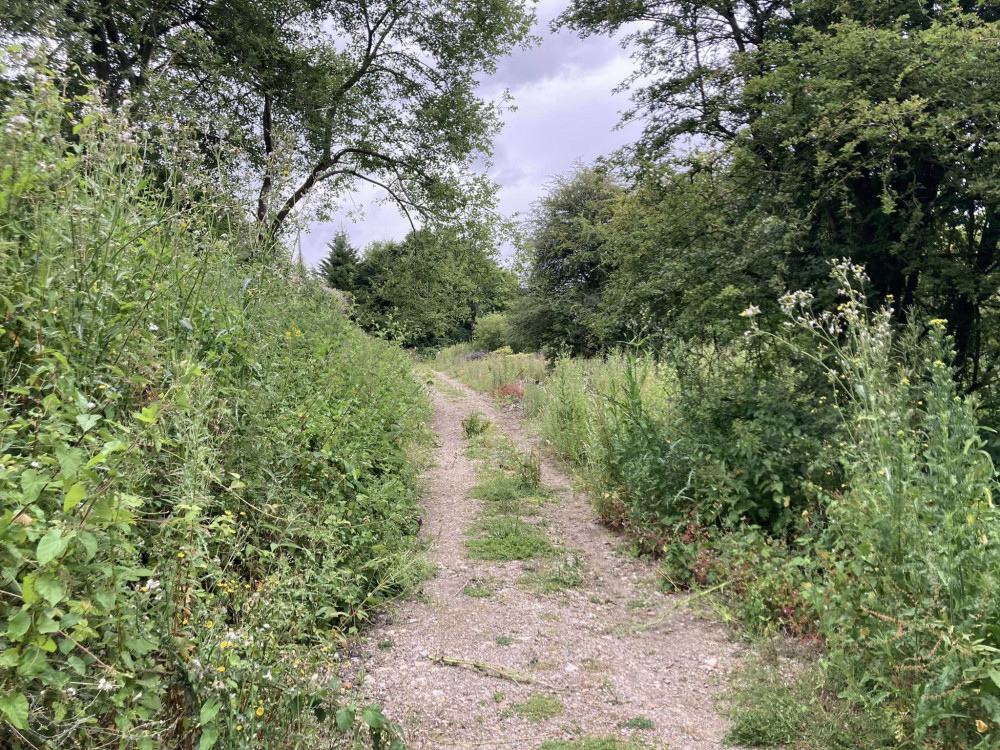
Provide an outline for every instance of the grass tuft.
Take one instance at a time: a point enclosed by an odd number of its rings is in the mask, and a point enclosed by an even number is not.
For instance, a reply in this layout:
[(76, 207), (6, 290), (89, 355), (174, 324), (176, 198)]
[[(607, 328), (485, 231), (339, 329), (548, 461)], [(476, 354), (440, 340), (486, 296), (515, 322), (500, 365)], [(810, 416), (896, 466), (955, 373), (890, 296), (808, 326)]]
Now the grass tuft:
[(539, 722), (561, 716), (566, 712), (563, 704), (558, 698), (538, 695), (530, 698), (526, 702), (514, 705), (512, 709), (516, 714), (532, 722)]
[(655, 727), (654, 722), (648, 718), (639, 716), (641, 717), (634, 717), (623, 722), (619, 725), (622, 729), (626, 729), (646, 731), (652, 731)]
[(529, 573), (519, 581), (529, 589), (541, 594), (551, 594), (582, 586), (584, 580), (583, 573), (583, 564), (580, 558), (575, 554), (568, 554), (558, 564), (542, 570)]
[(526, 560), (553, 555), (555, 549), (538, 528), (531, 524), (516, 518), (503, 516), (501, 517), (481, 519), (472, 529), (481, 535), (466, 542), (466, 546), (474, 557), (483, 560), (508, 561)]

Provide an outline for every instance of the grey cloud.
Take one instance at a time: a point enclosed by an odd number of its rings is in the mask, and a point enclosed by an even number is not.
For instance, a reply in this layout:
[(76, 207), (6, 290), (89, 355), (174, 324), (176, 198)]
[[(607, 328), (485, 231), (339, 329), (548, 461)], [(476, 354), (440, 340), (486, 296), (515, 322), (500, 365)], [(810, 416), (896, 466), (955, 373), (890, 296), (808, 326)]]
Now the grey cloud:
[[(510, 89), (517, 111), (505, 113), (505, 127), (497, 138), (489, 176), (499, 184), (499, 210), (503, 215), (525, 214), (555, 174), (566, 172), (578, 161), (589, 162), (637, 139), (639, 127), (632, 124), (618, 131), (619, 111), (627, 107), (627, 97), (611, 93), (631, 72), (634, 64), (614, 40), (601, 37), (579, 38), (569, 32), (551, 33), (547, 24), (561, 10), (565, 0), (540, 3), (538, 33), (543, 39), (542, 44), (500, 62), (497, 73), (483, 83), (482, 94), (493, 99), (504, 89)], [(373, 204), (380, 196), (372, 188), (358, 190), (347, 202), (366, 206), (364, 220), (353, 225), (347, 220), (313, 224), (301, 240), (304, 259), (308, 265), (316, 265), (326, 253), (326, 243), (338, 228), (345, 228), (356, 246), (362, 247), (375, 240), (402, 239), (411, 227), (394, 207)], [(503, 247), (503, 254), (510, 256), (512, 249)]]

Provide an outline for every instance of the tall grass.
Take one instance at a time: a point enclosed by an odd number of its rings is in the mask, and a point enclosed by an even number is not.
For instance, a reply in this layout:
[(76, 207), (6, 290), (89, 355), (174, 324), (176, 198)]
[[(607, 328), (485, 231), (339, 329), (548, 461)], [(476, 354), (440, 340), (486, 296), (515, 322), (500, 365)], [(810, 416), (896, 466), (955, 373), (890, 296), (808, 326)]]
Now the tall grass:
[[(848, 723), (857, 734), (823, 741), (882, 747), (890, 735), (901, 748), (993, 748), (1000, 742), (1000, 606), (995, 592), (1000, 575), (996, 474), (977, 421), (975, 399), (957, 393), (944, 321), (914, 322), (902, 332), (891, 323), (891, 311), (866, 309), (862, 270), (844, 261), (833, 270), (843, 298), (836, 311), (812, 312), (812, 295), (797, 292), (783, 299), (789, 324), (777, 334), (751, 329), (749, 337), (719, 352), (706, 347), (677, 348), (656, 358), (612, 356), (590, 360), (561, 359), (525, 393), (523, 407), (554, 451), (575, 463), (594, 492), (597, 506), (607, 524), (628, 531), (638, 551), (662, 557), (665, 581), (674, 586), (728, 582), (729, 604), (750, 632), (783, 632), (823, 643), (823, 704), (836, 715), (865, 717)], [(766, 706), (754, 706), (755, 726), (740, 725), (761, 738), (783, 718)], [(785, 725), (781, 732), (792, 738), (801, 730)]]
[[(403, 353), (363, 336), (347, 322), (323, 288), (301, 277), (211, 185), (185, 182), (170, 170), (184, 142), (165, 143), (174, 159), (148, 170), (142, 139), (94, 101), (62, 98), (53, 76), (36, 66), (28, 89), (7, 101), (0, 123), (0, 616), (7, 625), (0, 639), (0, 745), (11, 748), (306, 747), (356, 729), (354, 710), (341, 695), (336, 651), (377, 605), (406, 586), (417, 519), (413, 451), (423, 435), (427, 406)], [(364, 719), (379, 742), (393, 732), (375, 708)]]
[(542, 356), (534, 354), (515, 354), (508, 352), (489, 353), (477, 351), (472, 344), (460, 344), (442, 350), (437, 353), (433, 362), (434, 367), (452, 375), (467, 385), (479, 391), (496, 395), (506, 386), (517, 385), (524, 386), (546, 377), (546, 362)]

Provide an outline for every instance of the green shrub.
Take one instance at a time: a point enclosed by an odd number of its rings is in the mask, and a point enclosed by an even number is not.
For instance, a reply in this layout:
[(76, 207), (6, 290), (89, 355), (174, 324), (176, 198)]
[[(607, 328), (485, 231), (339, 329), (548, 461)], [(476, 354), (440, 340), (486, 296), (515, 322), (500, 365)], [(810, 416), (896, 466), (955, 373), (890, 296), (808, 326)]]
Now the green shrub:
[(491, 421), (487, 419), (479, 412), (472, 412), (464, 418), (461, 423), (465, 439), (471, 439), (485, 433), (492, 425)]
[(492, 313), (478, 318), (473, 329), (472, 344), (477, 349), (491, 352), (510, 345), (510, 325), (505, 313)]
[(730, 728), (724, 740), (725, 744), (743, 747), (775, 747), (808, 750), (888, 750), (899, 746), (894, 735), (894, 726), (887, 712), (878, 708), (866, 710), (837, 697), (839, 685), (823, 670), (816, 653), (805, 651), (782, 656), (774, 650), (783, 646), (780, 641), (760, 643), (760, 655), (748, 656), (734, 673), (723, 706), (731, 719)]
[[(0, 119), (0, 575), (3, 579), (0, 692), (0, 747), (245, 747), (248, 741), (274, 748), (301, 746), (355, 725), (355, 708), (341, 703), (334, 652), (346, 633), (407, 584), (418, 515), (412, 449), (423, 433), (427, 406), (403, 353), (362, 335), (347, 322), (321, 286), (296, 277), (281, 248), (268, 246), (210, 186), (181, 181), (198, 174), (199, 154), (172, 140), (178, 173), (147, 174), (128, 125), (90, 100), (64, 100), (42, 65), (29, 90), (12, 98)], [(374, 706), (358, 718), (382, 738), (395, 732)]]

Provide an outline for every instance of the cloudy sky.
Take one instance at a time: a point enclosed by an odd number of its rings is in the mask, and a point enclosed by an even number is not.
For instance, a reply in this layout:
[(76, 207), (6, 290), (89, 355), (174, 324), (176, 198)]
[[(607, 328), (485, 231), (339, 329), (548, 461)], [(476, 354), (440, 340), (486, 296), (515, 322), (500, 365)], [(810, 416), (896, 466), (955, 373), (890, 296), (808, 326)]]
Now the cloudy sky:
[[(497, 74), (486, 81), (481, 92), (485, 98), (498, 100), (505, 88), (511, 92), (516, 110), (505, 115), (506, 126), (495, 141), (494, 165), (488, 174), (500, 185), (499, 209), (504, 215), (525, 214), (553, 176), (568, 171), (576, 161), (589, 162), (637, 139), (639, 129), (633, 125), (618, 131), (619, 112), (628, 106), (627, 95), (615, 95), (611, 91), (629, 75), (633, 64), (615, 40), (604, 37), (581, 39), (570, 31), (549, 32), (549, 22), (567, 5), (569, 0), (540, 0), (537, 9), (538, 20), (534, 33), (543, 39), (540, 44), (499, 62)], [(377, 191), (361, 190), (344, 202), (344, 214), (330, 222), (316, 223), (301, 239), (304, 259), (308, 265), (316, 265), (326, 253), (326, 244), (337, 229), (345, 229), (356, 247), (363, 247), (373, 240), (402, 239), (410, 226), (392, 205), (379, 205)], [(363, 217), (354, 223), (348, 215), (349, 208), (363, 208)]]

